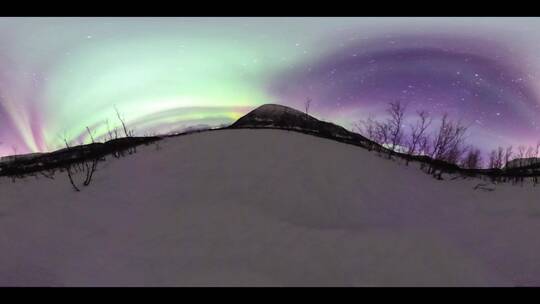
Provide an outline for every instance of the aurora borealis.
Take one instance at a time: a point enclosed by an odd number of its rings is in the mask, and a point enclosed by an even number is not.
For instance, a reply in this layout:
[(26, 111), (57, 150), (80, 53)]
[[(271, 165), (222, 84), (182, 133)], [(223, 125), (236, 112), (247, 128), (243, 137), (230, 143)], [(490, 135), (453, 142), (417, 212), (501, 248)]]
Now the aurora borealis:
[(370, 114), (381, 114), (389, 101), (402, 100), (408, 104), (408, 110), (426, 109), (436, 116), (446, 112), (470, 125), (469, 142), (486, 149), (499, 145), (535, 143), (540, 137), (540, 85), (537, 78), (540, 65), (540, 19), (536, 18), (0, 18), (0, 155), (54, 150), (63, 147), (63, 136), (73, 143), (88, 142), (87, 125), (97, 138), (104, 137), (108, 126), (118, 126), (113, 107), (118, 108), (128, 125), (139, 135), (177, 131), (190, 126), (227, 124), (257, 106), (267, 103), (278, 103), (302, 109), (304, 101), (308, 96), (314, 100), (310, 112), (318, 118), (336, 122), (346, 127)]

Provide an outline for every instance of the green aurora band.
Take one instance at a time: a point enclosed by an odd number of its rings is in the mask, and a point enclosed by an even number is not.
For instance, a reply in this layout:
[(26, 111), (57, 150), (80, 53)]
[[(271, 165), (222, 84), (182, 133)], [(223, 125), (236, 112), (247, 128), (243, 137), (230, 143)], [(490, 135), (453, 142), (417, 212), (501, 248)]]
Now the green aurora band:
[[(128, 125), (139, 135), (176, 131), (191, 125), (204, 124), (213, 125), (230, 123), (257, 105), (277, 101), (265, 91), (266, 82), (284, 69), (311, 59), (320, 52), (306, 52), (307, 44), (314, 44), (321, 33), (348, 21), (340, 20), (318, 24), (316, 20), (287, 19), (213, 18), (2, 18), (0, 22), (0, 37), (4, 42), (0, 54), (3, 65), (0, 71), (1, 116), (2, 122), (1, 141), (9, 144), (0, 145), (0, 155), (54, 150), (63, 147), (63, 137), (73, 143), (89, 142), (86, 126), (91, 128), (95, 138), (105, 138), (108, 129), (120, 126), (114, 108), (118, 109)], [(318, 34), (311, 37), (304, 35), (308, 28)]]
[[(472, 141), (488, 148), (500, 144), (536, 143), (540, 126), (540, 80), (540, 35), (538, 18), (108, 18), (95, 18), (0, 18), (0, 155), (50, 151), (63, 148), (65, 139), (71, 144), (90, 143), (89, 128), (96, 140), (106, 140), (110, 129), (121, 127), (114, 108), (120, 112), (128, 127), (140, 136), (176, 132), (195, 127), (229, 124), (255, 107), (267, 103), (278, 103), (301, 109), (307, 97), (313, 98), (310, 115), (349, 127), (371, 113), (381, 115), (389, 100), (401, 99), (411, 103), (411, 111), (426, 107), (435, 114), (448, 111), (467, 118), (471, 126)], [(412, 50), (421, 60), (397, 60)]]

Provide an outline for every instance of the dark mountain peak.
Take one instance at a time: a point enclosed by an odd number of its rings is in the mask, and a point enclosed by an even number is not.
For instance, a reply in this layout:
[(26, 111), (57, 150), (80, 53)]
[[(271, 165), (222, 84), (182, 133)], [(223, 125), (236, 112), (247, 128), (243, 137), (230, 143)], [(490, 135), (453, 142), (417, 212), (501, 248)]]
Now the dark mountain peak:
[(258, 107), (236, 121), (231, 127), (301, 127), (299, 126), (307, 127), (306, 123), (310, 122), (315, 124), (318, 120), (304, 113), (293, 108), (277, 104), (265, 104)]
[(290, 114), (299, 115), (306, 115), (305, 113), (290, 107), (278, 104), (264, 104), (251, 111), (251, 114), (268, 115), (281, 115), (286, 113)]
[(340, 126), (327, 122), (319, 120), (303, 112), (290, 107), (276, 104), (265, 104), (253, 110), (233, 123), (229, 128), (276, 128), (281, 129), (296, 130), (304, 133), (308, 133), (324, 137), (332, 138), (341, 140), (352, 141), (359, 143), (365, 143), (369, 141), (366, 138), (358, 134), (351, 132)]

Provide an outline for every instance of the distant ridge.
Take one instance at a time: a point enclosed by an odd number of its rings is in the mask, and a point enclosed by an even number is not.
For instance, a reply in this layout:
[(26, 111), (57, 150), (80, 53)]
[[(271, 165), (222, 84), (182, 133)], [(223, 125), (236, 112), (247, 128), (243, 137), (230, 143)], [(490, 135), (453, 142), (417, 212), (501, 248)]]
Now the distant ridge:
[[(221, 128), (200, 128), (196, 126), (189, 128), (178, 134), (165, 136), (164, 137), (183, 135), (205, 131), (224, 129), (266, 128), (290, 130), (313, 135), (360, 146), (373, 148), (378, 145), (382, 150), (386, 149), (359, 134), (349, 131), (342, 127), (331, 123), (319, 120), (305, 113), (286, 106), (275, 104), (265, 104), (253, 110), (229, 126)], [(39, 153), (24, 155), (16, 155), (3, 157), (0, 162), (0, 176), (22, 175), (50, 169), (60, 168), (69, 164), (95, 158), (100, 158), (112, 153), (158, 140), (163, 137), (151, 136), (153, 137), (129, 137), (116, 139), (103, 143), (95, 143), (70, 147), (47, 153)]]
[(435, 171), (450, 173), (459, 173), (463, 175), (472, 177), (481, 175), (499, 179), (506, 177), (535, 177), (540, 176), (540, 164), (536, 162), (523, 167), (521, 162), (516, 161), (516, 166), (502, 169), (465, 169), (442, 160), (437, 160), (425, 155), (410, 155), (397, 151), (393, 151), (359, 134), (349, 131), (343, 127), (332, 123), (320, 120), (301, 111), (286, 106), (275, 104), (265, 104), (251, 111), (229, 126), (214, 128), (200, 128), (187, 129), (177, 134), (146, 137), (134, 137), (118, 138), (102, 143), (94, 143), (66, 148), (48, 153), (43, 153), (3, 157), (0, 161), (0, 176), (21, 176), (35, 172), (52, 169), (61, 168), (71, 164), (91, 159), (101, 159), (107, 155), (124, 151), (142, 144), (148, 144), (166, 137), (172, 137), (202, 132), (232, 129), (272, 129), (289, 130), (353, 145), (376, 151), (380, 153), (390, 153), (394, 156), (411, 161), (417, 161), (427, 165)]
[(517, 158), (512, 160), (507, 163), (505, 169), (534, 168), (538, 167), (540, 164), (540, 158), (536, 157), (530, 157), (526, 158)]
[(37, 153), (21, 155), (16, 155), (4, 157), (0, 163), (0, 176), (22, 175), (45, 170), (60, 168), (70, 164), (90, 159), (101, 158), (106, 155), (121, 151), (125, 151), (139, 145), (148, 144), (161, 138), (153, 135), (149, 137), (129, 137), (113, 139), (103, 143), (93, 143), (84, 145), (74, 146), (47, 153)]
[[(254, 129), (263, 128), (292, 130), (307, 134), (313, 135), (363, 147), (372, 150), (374, 149), (380, 152), (389, 153), (391, 150), (359, 134), (349, 131), (342, 127), (331, 123), (319, 120), (303, 112), (286, 106), (275, 104), (265, 104), (253, 110), (225, 129)], [(392, 155), (411, 161), (418, 161), (444, 172), (451, 173), (460, 173), (466, 176), (475, 176), (478, 174), (497, 177), (506, 176), (534, 176), (538, 173), (527, 171), (528, 167), (505, 168), (505, 170), (497, 169), (464, 169), (455, 164), (448, 163), (442, 160), (437, 160), (425, 155), (409, 155), (395, 150)]]

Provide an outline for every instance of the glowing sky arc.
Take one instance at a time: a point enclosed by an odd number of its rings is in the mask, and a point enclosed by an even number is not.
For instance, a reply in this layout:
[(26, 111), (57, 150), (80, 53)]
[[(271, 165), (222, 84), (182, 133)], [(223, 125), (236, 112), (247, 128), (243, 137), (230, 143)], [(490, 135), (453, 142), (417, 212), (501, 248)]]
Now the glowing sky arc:
[[(379, 93), (367, 95), (357, 94), (346, 95), (352, 91), (345, 86), (333, 91), (326, 76), (313, 78), (310, 73), (326, 73), (325, 64), (343, 61), (343, 54), (362, 57), (362, 53), (382, 54), (389, 49), (402, 54), (405, 49), (426, 50), (430, 48), (447, 49), (454, 54), (465, 53), (495, 60), (498, 64), (516, 66), (515, 72), (506, 73), (522, 83), (526, 96), (521, 97), (509, 89), (505, 100), (515, 100), (506, 108), (501, 108), (500, 117), (489, 111), (481, 119), (484, 125), (477, 125), (471, 140), (488, 145), (492, 142), (536, 142), (535, 130), (539, 114), (537, 94), (540, 86), (536, 80), (540, 69), (540, 22), (538, 18), (210, 18), (0, 18), (0, 154), (12, 154), (12, 146), (17, 146), (20, 153), (52, 150), (63, 147), (61, 136), (66, 135), (71, 142), (89, 141), (85, 128), (90, 126), (98, 139), (106, 135), (105, 121), (117, 125), (113, 106), (117, 107), (130, 125), (138, 132), (168, 132), (195, 125), (229, 123), (250, 109), (264, 103), (280, 103), (301, 109), (307, 96), (313, 99), (310, 114), (345, 125), (371, 112), (379, 115), (387, 99), (400, 97), (402, 88), (392, 87), (399, 75), (384, 72), (384, 68), (400, 66), (387, 57), (380, 57), (381, 79), (366, 77), (366, 81), (378, 81)], [(433, 54), (425, 55), (440, 69), (462, 69), (464, 82), (474, 83), (474, 70), (481, 65), (452, 63), (445, 56)], [(447, 89), (451, 81), (438, 82), (444, 105), (441, 109), (470, 112), (478, 107), (485, 107), (481, 102), (459, 105), (451, 103), (459, 96)], [(507, 80), (497, 80), (492, 72), (488, 72), (479, 90), (488, 94), (507, 89)], [(371, 67), (364, 65), (344, 74), (338, 68), (337, 75), (347, 76)], [(425, 95), (422, 105), (431, 107), (435, 104)], [(418, 88), (411, 88), (410, 92), (420, 96)], [(347, 62), (343, 67), (352, 66), (355, 61)], [(309, 80), (311, 85), (298, 91)], [(501, 124), (491, 122), (505, 119)], [(411, 66), (401, 65), (406, 71)]]

